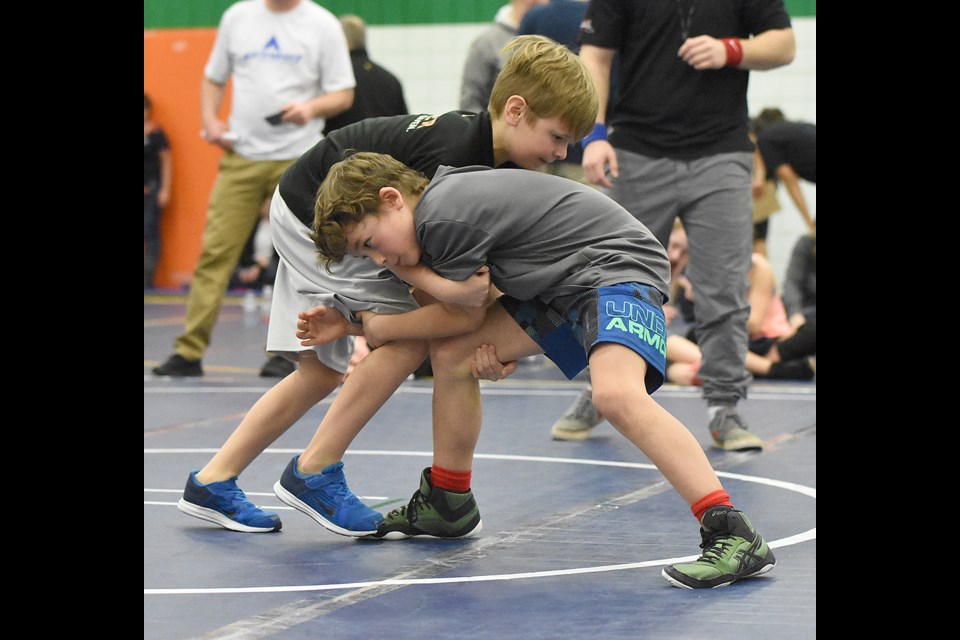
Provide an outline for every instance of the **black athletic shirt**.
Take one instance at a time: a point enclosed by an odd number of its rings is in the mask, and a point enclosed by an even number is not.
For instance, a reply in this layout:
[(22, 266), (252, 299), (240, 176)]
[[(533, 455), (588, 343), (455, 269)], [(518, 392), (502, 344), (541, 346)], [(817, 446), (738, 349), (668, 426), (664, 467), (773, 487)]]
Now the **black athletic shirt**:
[(812, 183), (816, 183), (816, 125), (802, 122), (778, 122), (763, 128), (757, 136), (757, 145), (765, 164), (768, 177), (775, 178), (776, 169), (785, 164), (791, 165), (799, 177)]
[(697, 71), (676, 54), (683, 42), (682, 24), (687, 27), (687, 36), (708, 35), (718, 38), (746, 38), (768, 30), (789, 28), (791, 23), (782, 0), (590, 0), (580, 31), (580, 43), (620, 51), (619, 99), (614, 107), (610, 139), (612, 146), (644, 155), (685, 160), (727, 152), (754, 151), (748, 136), (747, 90), (749, 71), (731, 68)]
[[(300, 221), (312, 228), (315, 217), (315, 206), (317, 191), (331, 166), (344, 158), (347, 151), (360, 151), (385, 153), (432, 178), (440, 164), (458, 167), (476, 165), (493, 166), (494, 159), (492, 127), (489, 114), (485, 111), (477, 114), (461, 111), (454, 111), (438, 116), (425, 114), (372, 118), (335, 130), (302, 156), (284, 172), (279, 183), (280, 195)], [(503, 167), (517, 167), (512, 163), (504, 163)]]

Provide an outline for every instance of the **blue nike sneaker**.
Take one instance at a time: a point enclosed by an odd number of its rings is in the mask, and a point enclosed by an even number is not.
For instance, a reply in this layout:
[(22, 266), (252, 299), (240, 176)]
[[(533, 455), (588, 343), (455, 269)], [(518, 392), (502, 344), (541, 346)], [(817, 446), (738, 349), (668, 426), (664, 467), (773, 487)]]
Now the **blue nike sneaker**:
[(343, 461), (324, 467), (321, 473), (303, 475), (297, 471), (298, 455), (293, 458), (287, 466), (280, 479), (274, 486), (274, 492), (281, 501), (309, 516), (319, 524), (332, 532), (345, 536), (358, 537), (375, 533), (383, 518), (381, 514), (363, 504), (355, 494), (348, 488), (343, 470)]
[(268, 532), (279, 531), (283, 525), (277, 513), (263, 511), (252, 503), (238, 486), (236, 476), (227, 480), (202, 484), (196, 478), (197, 470), (189, 474), (183, 495), (177, 505), (179, 510), (191, 516), (217, 524), (230, 530), (242, 532)]

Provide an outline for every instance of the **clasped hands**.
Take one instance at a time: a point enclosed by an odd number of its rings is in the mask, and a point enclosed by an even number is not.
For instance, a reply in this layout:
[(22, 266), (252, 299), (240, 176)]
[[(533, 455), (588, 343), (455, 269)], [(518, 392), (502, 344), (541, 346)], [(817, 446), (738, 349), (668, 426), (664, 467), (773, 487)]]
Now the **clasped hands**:
[[(306, 347), (320, 345), (350, 335), (358, 335), (358, 328), (350, 322), (336, 309), (329, 306), (321, 305), (299, 313), (296, 335), (301, 341), (301, 345)], [(518, 363), (514, 361), (503, 363), (497, 358), (495, 347), (489, 344), (478, 346), (471, 368), (473, 377), (479, 380), (498, 381), (504, 379), (516, 371)], [(362, 324), (362, 332), (371, 351), (384, 343), (377, 336), (375, 318), (380, 314), (370, 311), (364, 311), (356, 313)]]

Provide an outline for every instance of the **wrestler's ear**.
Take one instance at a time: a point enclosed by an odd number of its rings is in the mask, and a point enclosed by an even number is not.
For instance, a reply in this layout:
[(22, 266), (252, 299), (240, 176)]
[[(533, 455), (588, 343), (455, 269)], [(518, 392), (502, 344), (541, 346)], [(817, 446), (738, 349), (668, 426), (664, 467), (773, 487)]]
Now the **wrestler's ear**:
[(503, 113), (504, 120), (511, 126), (517, 126), (521, 120), (524, 112), (527, 107), (527, 102), (522, 96), (516, 95), (511, 95), (506, 102)]
[(397, 188), (386, 186), (379, 189), (379, 196), (382, 202), (383, 202), (392, 208), (399, 208), (403, 206), (403, 195)]

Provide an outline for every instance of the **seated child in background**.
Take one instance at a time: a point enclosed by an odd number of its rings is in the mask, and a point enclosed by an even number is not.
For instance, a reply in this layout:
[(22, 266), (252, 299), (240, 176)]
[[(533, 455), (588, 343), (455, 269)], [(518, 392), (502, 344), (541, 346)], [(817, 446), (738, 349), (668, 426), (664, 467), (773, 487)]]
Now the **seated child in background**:
[(237, 267), (228, 285), (228, 289), (244, 288), (261, 290), (265, 285), (273, 286), (276, 274), (278, 258), (273, 245), (269, 217), (270, 205), (273, 198), (267, 198), (264, 202), (261, 209), (261, 218), (243, 251)]
[[(750, 312), (747, 323), (749, 341), (745, 364), (747, 370), (757, 378), (781, 380), (811, 380), (815, 374), (816, 334), (815, 319), (800, 332), (789, 322), (783, 300), (778, 292), (776, 278), (769, 260), (759, 253), (753, 253), (751, 269), (748, 274)], [(700, 385), (697, 373), (701, 359), (695, 331), (691, 330), (687, 336), (671, 335), (667, 342), (667, 380), (682, 385)], [(695, 307), (695, 298), (692, 286), (681, 272), (674, 275), (673, 281), (683, 288), (683, 297)], [(681, 226), (671, 233), (670, 245), (685, 245), (685, 235)]]

